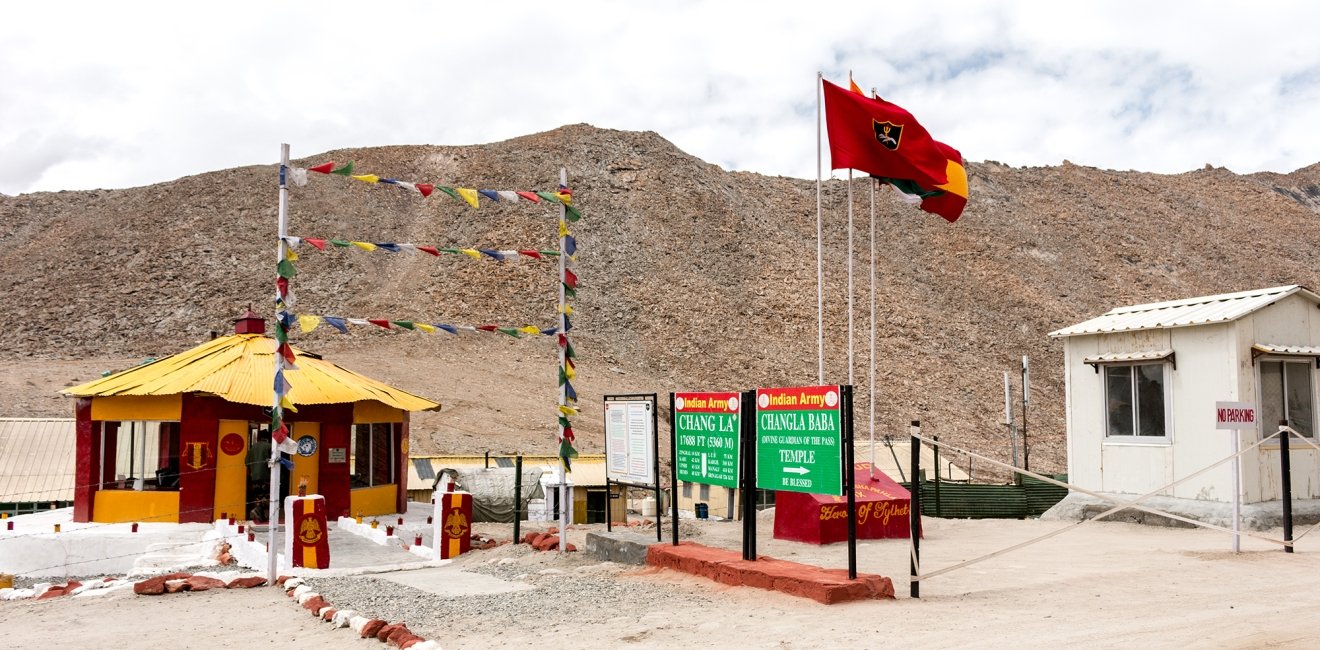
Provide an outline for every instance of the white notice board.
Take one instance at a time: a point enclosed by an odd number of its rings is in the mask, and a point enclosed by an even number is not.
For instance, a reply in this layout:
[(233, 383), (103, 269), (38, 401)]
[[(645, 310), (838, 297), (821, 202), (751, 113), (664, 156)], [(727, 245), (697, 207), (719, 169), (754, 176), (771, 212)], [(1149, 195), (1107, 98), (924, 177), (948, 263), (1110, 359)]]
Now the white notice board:
[(607, 477), (612, 481), (637, 485), (656, 486), (654, 451), (656, 447), (652, 410), (653, 402), (646, 400), (633, 401), (609, 401), (605, 403), (605, 423), (607, 467)]
[(1255, 429), (1257, 425), (1257, 415), (1254, 403), (1240, 402), (1216, 401), (1216, 429)]

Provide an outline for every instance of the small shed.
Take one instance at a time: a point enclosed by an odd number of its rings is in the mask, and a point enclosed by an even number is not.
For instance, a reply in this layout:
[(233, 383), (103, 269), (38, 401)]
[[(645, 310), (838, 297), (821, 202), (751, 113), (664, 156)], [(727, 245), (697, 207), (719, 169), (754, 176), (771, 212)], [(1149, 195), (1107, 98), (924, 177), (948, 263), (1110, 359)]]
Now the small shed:
[[(1317, 368), (1320, 361), (1320, 296), (1299, 284), (1123, 307), (1049, 334), (1064, 341), (1069, 482), (1097, 492), (1137, 495), (1155, 491), (1233, 454), (1232, 435), (1238, 435), (1243, 449), (1276, 430), (1281, 419), (1313, 441), (1317, 430)], [(1242, 457), (1242, 503), (1249, 504), (1281, 499), (1279, 445), (1271, 440)], [(1230, 462), (1163, 493), (1176, 499), (1203, 503), (1232, 502), (1233, 486)], [(1320, 454), (1308, 444), (1292, 443), (1292, 493), (1296, 499), (1320, 499)], [(1256, 429), (1235, 431), (1216, 429), (1215, 405), (1220, 400), (1255, 404), (1259, 417)]]
[(74, 492), (75, 456), (75, 420), (70, 418), (0, 418), (0, 512), (11, 516), (56, 507), (66, 507), (72, 504)]
[[(250, 312), (236, 322), (236, 333), (209, 341), (188, 350), (62, 391), (77, 398), (76, 481), (73, 521), (121, 522), (128, 521), (208, 522), (226, 515), (260, 519), (268, 489), (270, 448), (269, 407), (272, 401), (276, 342), (264, 335), (264, 321)], [(325, 496), (328, 517), (406, 512), (409, 411), (440, 409), (439, 404), (350, 371), (298, 349), (296, 369), (285, 370), (295, 408), (285, 412), (297, 450), (287, 455), (280, 486), (287, 495), (291, 481), (307, 480), (307, 491)]]

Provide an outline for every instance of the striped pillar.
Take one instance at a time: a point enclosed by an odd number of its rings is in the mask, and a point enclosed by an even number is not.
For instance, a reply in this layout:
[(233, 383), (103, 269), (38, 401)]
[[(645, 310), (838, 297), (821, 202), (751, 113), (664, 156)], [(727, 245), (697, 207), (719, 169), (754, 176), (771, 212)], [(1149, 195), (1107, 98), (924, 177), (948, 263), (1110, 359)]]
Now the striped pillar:
[(285, 520), (289, 527), (285, 545), (286, 561), (292, 567), (300, 567), (324, 569), (329, 567), (330, 555), (328, 540), (328, 532), (324, 497), (320, 495), (310, 495), (305, 497), (289, 496), (285, 502)]
[(469, 551), (471, 546), (472, 494), (464, 492), (443, 493), (437, 506), (437, 516), (433, 518), (434, 537), (438, 554), (441, 559), (449, 559)]

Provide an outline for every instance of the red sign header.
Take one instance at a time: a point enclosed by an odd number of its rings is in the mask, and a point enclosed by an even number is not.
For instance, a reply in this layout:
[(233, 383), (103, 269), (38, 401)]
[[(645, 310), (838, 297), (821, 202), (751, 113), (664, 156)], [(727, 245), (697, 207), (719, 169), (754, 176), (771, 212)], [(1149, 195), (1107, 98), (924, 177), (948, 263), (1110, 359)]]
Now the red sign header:
[(759, 411), (839, 410), (841, 400), (841, 391), (838, 385), (779, 388), (761, 388), (757, 390), (757, 407)]
[(674, 408), (676, 412), (703, 413), (736, 413), (741, 405), (740, 394), (736, 392), (688, 392), (686, 393), (675, 393)]

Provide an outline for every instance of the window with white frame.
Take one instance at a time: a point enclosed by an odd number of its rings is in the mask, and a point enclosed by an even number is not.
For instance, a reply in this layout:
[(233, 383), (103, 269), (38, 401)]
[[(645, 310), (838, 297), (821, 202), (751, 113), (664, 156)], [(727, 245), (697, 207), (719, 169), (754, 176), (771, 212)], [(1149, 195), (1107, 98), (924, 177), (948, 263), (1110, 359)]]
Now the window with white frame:
[(1164, 438), (1168, 436), (1165, 362), (1155, 363), (1104, 365), (1106, 416), (1106, 433), (1107, 437)]
[(1313, 363), (1312, 359), (1300, 360), (1264, 359), (1259, 362), (1262, 435), (1272, 433), (1279, 422), (1286, 419), (1292, 429), (1307, 437), (1314, 437), (1313, 374)]

